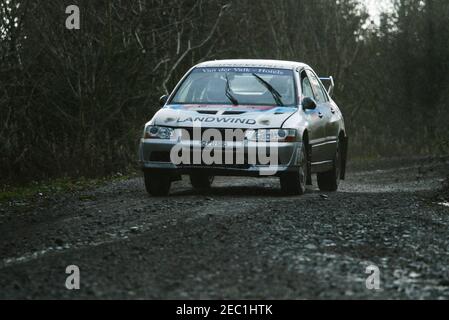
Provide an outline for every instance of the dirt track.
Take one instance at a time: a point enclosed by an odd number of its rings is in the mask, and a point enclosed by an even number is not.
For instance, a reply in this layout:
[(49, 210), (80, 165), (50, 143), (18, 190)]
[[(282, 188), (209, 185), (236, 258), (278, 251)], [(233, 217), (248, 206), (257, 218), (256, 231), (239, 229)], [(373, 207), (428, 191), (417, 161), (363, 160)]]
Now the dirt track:
[[(31, 207), (0, 205), (0, 299), (21, 298), (146, 298), (150, 299), (245, 298), (287, 299), (422, 298), (449, 298), (449, 207), (438, 205), (431, 196), (441, 183), (448, 161), (440, 160), (378, 161), (352, 167), (339, 193), (323, 194), (313, 188), (304, 197), (282, 197), (277, 180), (266, 179), (218, 178), (211, 193), (201, 195), (192, 191), (186, 180), (175, 184), (170, 198), (151, 198), (145, 193), (141, 178), (113, 183), (93, 191), (40, 199)], [(76, 264), (81, 270), (81, 291), (68, 291), (65, 287), (65, 267)], [(373, 263), (381, 269), (381, 291), (367, 291), (365, 268)]]

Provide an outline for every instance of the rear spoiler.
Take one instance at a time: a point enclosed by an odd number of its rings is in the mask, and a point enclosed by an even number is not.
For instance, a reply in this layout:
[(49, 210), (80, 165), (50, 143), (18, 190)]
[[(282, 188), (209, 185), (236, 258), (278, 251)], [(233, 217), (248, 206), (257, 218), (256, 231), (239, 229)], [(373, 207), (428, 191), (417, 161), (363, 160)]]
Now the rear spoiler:
[(330, 77), (320, 77), (321, 82), (322, 81), (326, 81), (330, 82), (330, 84), (327, 90), (328, 94), (331, 96), (332, 96), (334, 89), (335, 85), (334, 80), (332, 76), (328, 76)]

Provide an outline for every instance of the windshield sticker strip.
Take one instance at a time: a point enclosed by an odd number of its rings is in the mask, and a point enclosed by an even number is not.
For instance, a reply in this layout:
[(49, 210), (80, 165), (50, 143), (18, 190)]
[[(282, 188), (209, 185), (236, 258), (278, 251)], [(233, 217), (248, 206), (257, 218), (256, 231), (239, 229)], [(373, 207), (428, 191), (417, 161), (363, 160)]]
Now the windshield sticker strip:
[(293, 75), (293, 70), (283, 69), (260, 68), (238, 67), (228, 67), (212, 68), (200, 67), (202, 68), (197, 68), (192, 72), (195, 73), (246, 73), (250, 74), (257, 73), (255, 74), (277, 75)]
[(265, 106), (242, 106), (234, 107), (214, 105), (168, 105), (166, 108), (174, 110), (181, 110), (194, 111), (198, 109), (202, 109), (211, 108), (219, 109), (219, 111), (232, 111), (253, 112), (263, 112), (282, 113), (295, 112), (298, 108), (291, 107), (287, 107)]

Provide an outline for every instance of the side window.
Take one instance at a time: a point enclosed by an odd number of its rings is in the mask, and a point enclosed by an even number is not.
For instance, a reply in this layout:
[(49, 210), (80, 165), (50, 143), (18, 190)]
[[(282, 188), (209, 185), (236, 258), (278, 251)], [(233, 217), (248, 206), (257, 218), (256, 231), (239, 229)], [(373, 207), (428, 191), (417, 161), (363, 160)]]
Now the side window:
[(307, 71), (307, 73), (310, 79), (311, 84), (315, 93), (317, 102), (320, 103), (324, 103), (328, 101), (327, 96), (317, 77), (311, 72), (309, 71)]
[(305, 72), (304, 71), (301, 75), (301, 79), (303, 97), (307, 97), (314, 98), (314, 95), (310, 81)]

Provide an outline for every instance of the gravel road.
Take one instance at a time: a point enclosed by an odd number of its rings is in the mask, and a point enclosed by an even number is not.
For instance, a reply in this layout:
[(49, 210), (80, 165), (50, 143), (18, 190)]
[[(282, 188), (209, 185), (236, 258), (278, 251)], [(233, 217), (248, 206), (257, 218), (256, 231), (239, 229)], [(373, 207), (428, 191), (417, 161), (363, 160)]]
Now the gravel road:
[[(199, 194), (191, 189), (186, 179), (175, 184), (170, 198), (151, 198), (145, 193), (142, 179), (138, 178), (112, 183), (94, 190), (51, 197), (44, 195), (33, 200), (32, 204), (16, 202), (0, 205), (0, 299), (142, 299), (423, 299), (449, 299), (449, 207), (434, 197), (449, 163), (447, 159), (399, 159), (372, 161), (351, 166), (347, 181), (342, 183), (340, 193), (321, 194), (314, 186), (304, 197), (283, 197), (277, 179), (217, 178), (214, 189), (207, 194)], [(81, 272), (81, 290), (69, 291), (65, 287), (67, 265), (77, 265)], [(380, 269), (381, 290), (366, 289), (366, 268), (371, 264)]]

